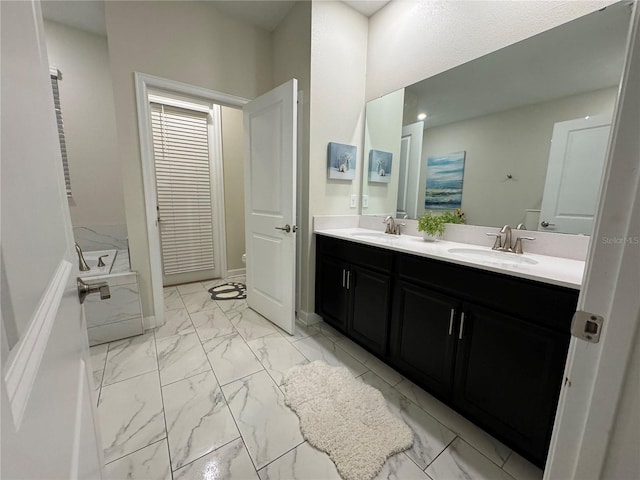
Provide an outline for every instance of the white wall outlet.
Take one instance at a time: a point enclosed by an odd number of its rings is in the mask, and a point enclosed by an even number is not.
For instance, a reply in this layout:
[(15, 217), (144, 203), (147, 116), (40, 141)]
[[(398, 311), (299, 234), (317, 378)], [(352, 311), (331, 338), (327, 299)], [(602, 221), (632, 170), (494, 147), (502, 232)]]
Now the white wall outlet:
[(369, 200), (368, 195), (363, 195), (362, 200), (362, 208), (368, 208), (368, 206)]
[(350, 208), (356, 208), (357, 204), (357, 198), (356, 194), (352, 194), (350, 197)]

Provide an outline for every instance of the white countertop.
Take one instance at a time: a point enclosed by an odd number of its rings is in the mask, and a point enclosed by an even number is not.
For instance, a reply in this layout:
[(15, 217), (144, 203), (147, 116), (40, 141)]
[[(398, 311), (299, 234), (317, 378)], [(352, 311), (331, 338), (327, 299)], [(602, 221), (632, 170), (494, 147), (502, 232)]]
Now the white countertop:
[[(374, 246), (425, 257), (512, 276), (575, 289), (581, 288), (585, 265), (583, 261), (550, 256), (524, 253), (524, 257), (537, 263), (533, 264), (514, 264), (506, 263), (497, 258), (478, 259), (448, 252), (454, 248), (491, 252), (491, 248), (455, 242), (440, 240), (433, 242), (424, 241), (421, 237), (406, 235), (385, 235), (381, 238), (373, 237), (356, 236), (352, 234), (384, 233), (361, 228), (340, 228), (336, 229), (317, 229), (314, 233), (351, 241), (357, 243)], [(505, 253), (506, 255), (521, 256), (515, 254)]]

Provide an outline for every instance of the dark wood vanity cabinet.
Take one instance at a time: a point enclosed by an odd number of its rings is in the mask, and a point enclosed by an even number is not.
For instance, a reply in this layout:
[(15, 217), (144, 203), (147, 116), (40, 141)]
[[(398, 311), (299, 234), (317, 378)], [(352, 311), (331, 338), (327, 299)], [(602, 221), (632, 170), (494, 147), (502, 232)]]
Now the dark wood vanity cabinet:
[(461, 312), (456, 353), (452, 402), (458, 409), (496, 435), (517, 451), (525, 452), (530, 459), (540, 466), (545, 462), (569, 341), (569, 334), (543, 327), (517, 317), (470, 303), (463, 303)]
[(326, 322), (345, 332), (348, 312), (348, 291), (346, 287), (346, 278), (349, 265), (344, 261), (340, 260), (328, 255), (318, 256), (316, 268), (317, 274), (317, 284), (322, 285), (322, 302), (316, 304), (316, 311)]
[(388, 251), (360, 245), (325, 237), (318, 237), (316, 245), (318, 254), (316, 264), (316, 311), (328, 323), (349, 336), (373, 352), (379, 355), (386, 355), (388, 343), (389, 312), (391, 304), (391, 277), (392, 253)]
[(578, 291), (487, 271), (318, 235), (317, 239), (316, 312), (332, 325), (400, 371), (404, 375), (460, 412), (537, 465), (543, 466), (547, 454), (569, 341), (571, 319), (576, 307)]
[(391, 361), (418, 383), (441, 398), (450, 398), (453, 379), (453, 368), (456, 342), (457, 320), (460, 304), (459, 300), (400, 280), (395, 287), (390, 345)]

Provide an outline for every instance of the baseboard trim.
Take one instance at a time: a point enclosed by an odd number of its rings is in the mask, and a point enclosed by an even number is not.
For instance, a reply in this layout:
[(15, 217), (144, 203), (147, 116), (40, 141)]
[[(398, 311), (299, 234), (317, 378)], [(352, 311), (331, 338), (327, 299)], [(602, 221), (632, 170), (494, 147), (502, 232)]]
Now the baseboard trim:
[(306, 327), (311, 325), (316, 324), (322, 321), (322, 317), (314, 312), (307, 312), (300, 310), (296, 313), (298, 318)]
[(246, 275), (246, 268), (242, 268), (240, 269), (228, 270), (226, 276), (226, 278)]
[(155, 328), (158, 326), (157, 324), (155, 315), (151, 316), (148, 316), (143, 318), (143, 327), (144, 331)]

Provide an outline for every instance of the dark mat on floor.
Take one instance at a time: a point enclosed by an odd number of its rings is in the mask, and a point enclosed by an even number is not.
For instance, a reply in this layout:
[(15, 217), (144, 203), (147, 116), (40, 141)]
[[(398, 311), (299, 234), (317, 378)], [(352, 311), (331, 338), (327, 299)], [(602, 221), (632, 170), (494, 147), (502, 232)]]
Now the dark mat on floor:
[(246, 299), (246, 285), (242, 283), (234, 282), (229, 282), (214, 287), (209, 289), (208, 292), (210, 293), (213, 300), (227, 300)]

